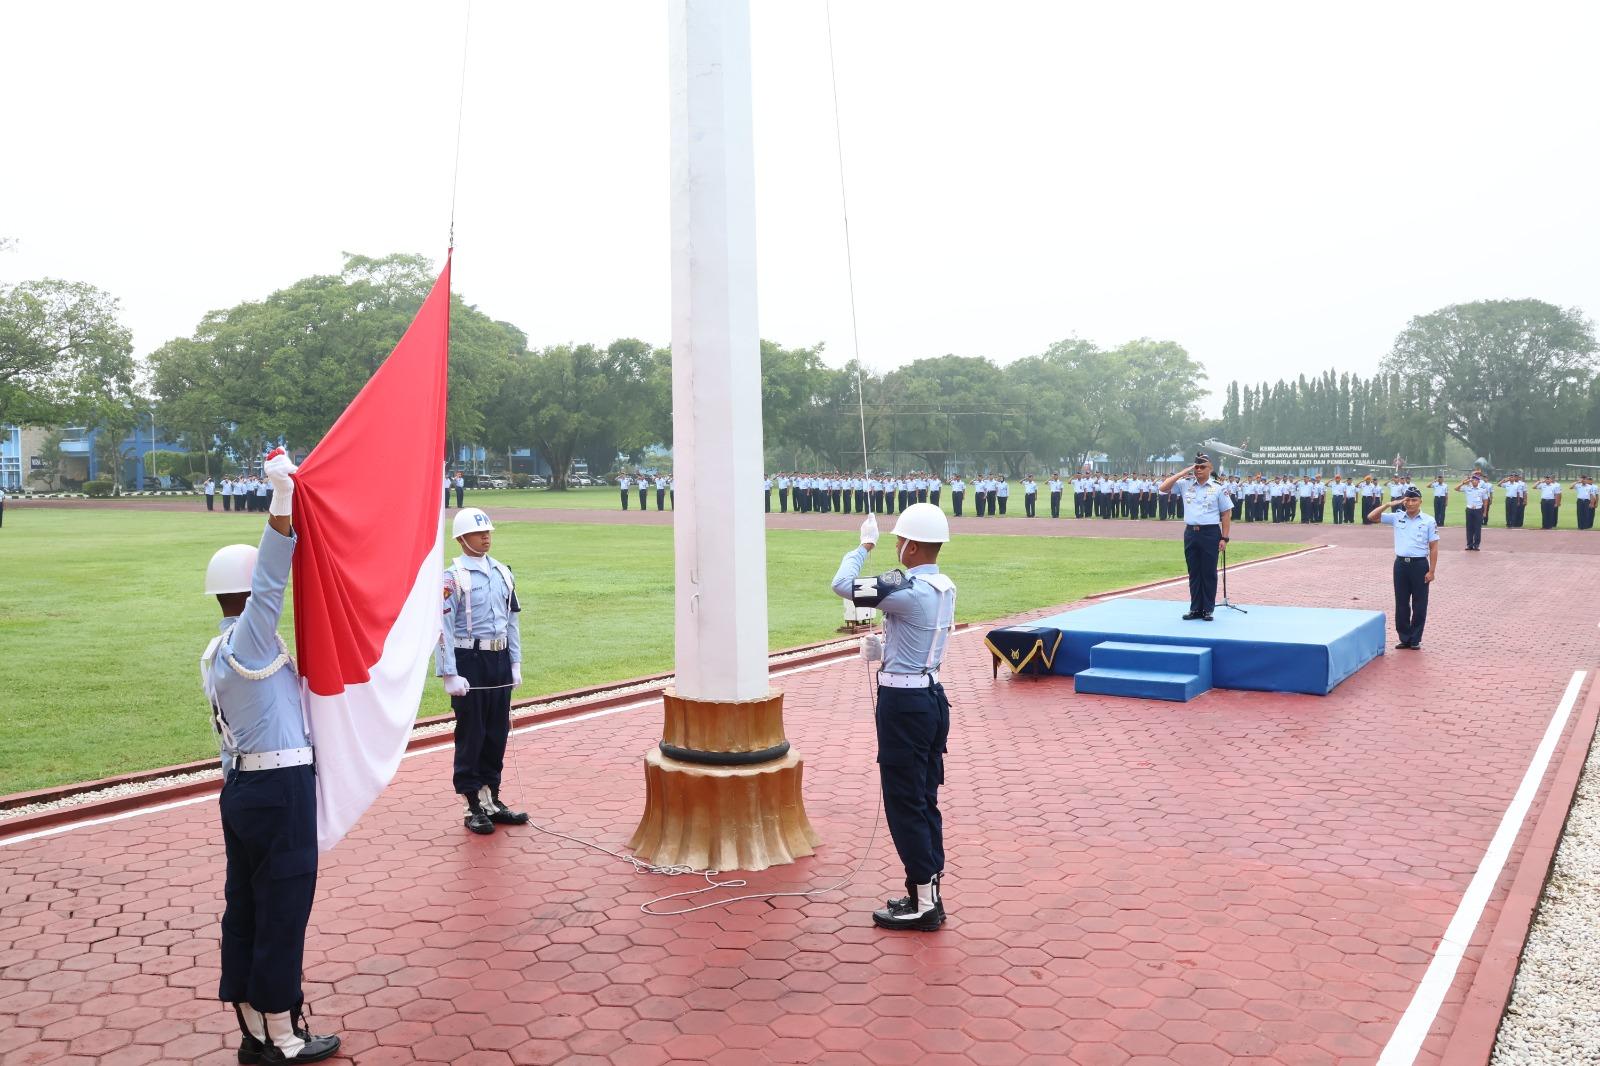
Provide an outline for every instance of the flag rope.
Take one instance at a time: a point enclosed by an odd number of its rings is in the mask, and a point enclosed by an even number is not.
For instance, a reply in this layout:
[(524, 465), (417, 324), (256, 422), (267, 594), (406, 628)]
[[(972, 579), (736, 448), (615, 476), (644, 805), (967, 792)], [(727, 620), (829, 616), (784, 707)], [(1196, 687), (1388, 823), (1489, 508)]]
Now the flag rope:
[(858, 406), (863, 454), (862, 470), (864, 476), (870, 472), (864, 410), (864, 393), (860, 351), (856, 296), (853, 277), (853, 258), (848, 217), (848, 208), (836, 68), (831, 17), (831, 0), (827, 0), (824, 8), (834, 119), (841, 199), (841, 204), (852, 327), (852, 336), (858, 391)]
[(467, 0), (463, 31), (461, 69), (458, 90), (458, 110), (457, 117), (449, 219), (448, 248), (453, 252), (454, 244), (454, 233), (464, 110), (464, 102), (468, 63), (472, 0)]

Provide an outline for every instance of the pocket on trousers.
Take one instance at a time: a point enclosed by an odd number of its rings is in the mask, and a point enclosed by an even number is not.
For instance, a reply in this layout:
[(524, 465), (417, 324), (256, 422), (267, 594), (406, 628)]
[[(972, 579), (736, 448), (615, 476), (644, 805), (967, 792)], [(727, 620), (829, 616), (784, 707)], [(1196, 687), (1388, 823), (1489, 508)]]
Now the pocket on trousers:
[(288, 799), (281, 776), (273, 771), (242, 771), (234, 770), (223, 798), (226, 805), (236, 810), (261, 810), (287, 807)]
[(317, 868), (317, 851), (315, 846), (290, 849), (273, 854), (270, 860), (270, 874), (273, 879), (284, 879), (316, 874)]

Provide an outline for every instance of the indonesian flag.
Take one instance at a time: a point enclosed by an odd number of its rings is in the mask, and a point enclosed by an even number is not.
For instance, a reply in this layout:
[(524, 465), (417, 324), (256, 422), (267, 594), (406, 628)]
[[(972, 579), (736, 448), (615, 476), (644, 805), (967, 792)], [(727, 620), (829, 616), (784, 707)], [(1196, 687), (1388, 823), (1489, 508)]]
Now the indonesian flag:
[(316, 753), (319, 851), (327, 851), (339, 842), (391, 780), (399, 764), (418, 709), (432, 651), (440, 633), (443, 482), (449, 332), (450, 262), (446, 266), (399, 343), (297, 472), (293, 519), (298, 538), (293, 564), (295, 632), (303, 700)]

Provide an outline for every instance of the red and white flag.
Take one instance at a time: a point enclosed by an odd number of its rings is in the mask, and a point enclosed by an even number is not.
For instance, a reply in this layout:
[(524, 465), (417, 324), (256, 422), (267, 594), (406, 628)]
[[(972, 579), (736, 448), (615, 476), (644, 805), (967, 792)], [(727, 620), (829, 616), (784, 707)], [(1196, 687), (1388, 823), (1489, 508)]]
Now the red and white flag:
[(319, 850), (326, 851), (338, 843), (393, 778), (414, 722), (441, 622), (443, 473), (448, 361), (450, 266), (450, 259), (398, 345), (296, 472), (294, 523), (298, 538), (293, 565), (295, 634), (304, 703), (316, 752)]

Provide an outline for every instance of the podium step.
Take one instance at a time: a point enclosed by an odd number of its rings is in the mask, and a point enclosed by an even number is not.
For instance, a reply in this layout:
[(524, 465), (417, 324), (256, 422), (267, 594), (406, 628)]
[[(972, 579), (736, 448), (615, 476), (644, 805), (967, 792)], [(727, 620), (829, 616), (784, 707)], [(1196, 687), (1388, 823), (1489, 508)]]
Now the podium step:
[(1094, 668), (1196, 675), (1202, 680), (1204, 689), (1213, 687), (1212, 649), (1205, 646), (1153, 644), (1124, 641), (1104, 641), (1090, 648), (1090, 666)]
[(1079, 693), (1112, 695), (1180, 702), (1186, 702), (1211, 688), (1209, 681), (1194, 673), (1180, 673), (1157, 670), (1144, 670), (1104, 667), (1091, 667), (1075, 674), (1075, 691)]

